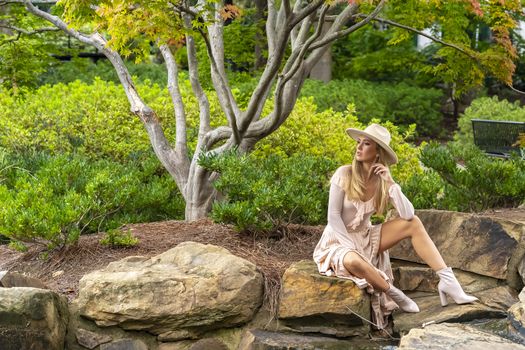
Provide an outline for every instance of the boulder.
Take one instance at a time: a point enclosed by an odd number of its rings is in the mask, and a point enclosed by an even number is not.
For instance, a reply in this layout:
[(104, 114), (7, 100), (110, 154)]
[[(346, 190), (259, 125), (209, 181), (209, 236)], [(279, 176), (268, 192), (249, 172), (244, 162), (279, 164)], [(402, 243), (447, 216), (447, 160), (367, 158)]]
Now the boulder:
[(327, 349), (335, 350), (338, 349), (355, 349), (358, 344), (353, 340), (343, 340), (322, 336), (306, 335), (287, 333), (272, 332), (255, 329), (256, 330), (249, 330), (244, 334), (240, 344), (237, 350), (264, 350), (287, 349), (320, 349), (318, 350)]
[(43, 350), (63, 350), (65, 333), (68, 321), (68, 312), (67, 299), (49, 290), (26, 287), (15, 287), (11, 288), (0, 288), (0, 346), (2, 350), (18, 350), (22, 349)]
[[(439, 277), (426, 265), (419, 264), (398, 260), (393, 260), (392, 265), (394, 277), (394, 285), (404, 291), (437, 292), (437, 285), (439, 281)], [(485, 290), (494, 288), (502, 284), (502, 281), (494, 278), (460, 270), (454, 268), (454, 273), (464, 290), (468, 293), (474, 293)]]
[(303, 260), (291, 266), (284, 272), (280, 296), (278, 316), (282, 323), (295, 330), (308, 333), (315, 332), (342, 337), (368, 334), (369, 327), (357, 314), (370, 320), (370, 300), (368, 294), (363, 290), (358, 288), (353, 281), (345, 279), (320, 275), (314, 262), (310, 260)]
[[(418, 313), (404, 313), (398, 310), (394, 314), (394, 330), (404, 335), (413, 328), (423, 327), (425, 324), (449, 322), (464, 322), (477, 319), (490, 318), (506, 318), (506, 307), (498, 306), (494, 302), (492, 306), (488, 306), (479, 301), (471, 304), (458, 305), (449, 299), (449, 304), (445, 307), (441, 307), (439, 296), (434, 294), (414, 297), (413, 295), (408, 294), (418, 305), (421, 311)], [(505, 288), (494, 290), (493, 293), (502, 293), (501, 299), (508, 298), (507, 291)], [(498, 299), (494, 294), (491, 298)], [(481, 298), (478, 294), (475, 295)]]
[(28, 287), (44, 289), (49, 289), (44, 283), (39, 280), (16, 272), (6, 271), (0, 271), (0, 287), (8, 288), (15, 287)]
[(81, 315), (95, 321), (97, 325), (102, 327), (116, 325), (127, 330), (144, 330), (156, 335), (197, 327), (201, 330), (235, 326), (249, 321), (262, 303), (263, 289), (263, 277), (254, 264), (233, 255), (224, 248), (191, 242), (185, 242), (165, 252), (149, 259), (141, 257), (130, 257), (111, 263), (107, 267), (84, 276), (80, 281), (78, 303)]
[[(504, 280), (515, 289), (521, 289), (523, 282), (518, 272), (525, 253), (525, 222), (457, 212), (432, 210), (418, 210), (417, 214), (448, 265), (452, 267), (482, 275)], [(419, 263), (423, 263), (413, 249), (410, 240), (404, 240), (389, 250), (391, 258), (404, 260)]]
[(146, 344), (149, 350), (157, 350), (158, 346), (157, 336), (146, 332), (136, 331), (126, 331), (117, 326), (109, 327), (97, 327), (93, 321), (89, 320), (84, 317), (80, 316), (79, 308), (75, 299), (73, 302), (69, 303), (69, 322), (67, 328), (65, 343), (65, 349), (70, 350), (85, 350), (93, 346), (95, 350), (100, 350), (99, 345), (123, 339), (136, 339)]
[(470, 350), (484, 350), (488, 349), (509, 350), (525, 349), (525, 346), (510, 341), (494, 334), (484, 332), (469, 325), (461, 324), (442, 323), (440, 324), (434, 324), (427, 326), (423, 329), (416, 328), (412, 329), (409, 333), (401, 338), (399, 346), (399, 350), (459, 350), (469, 349)]
[(520, 301), (511, 306), (508, 311), (508, 321), (513, 328), (522, 336), (520, 337), (525, 337), (525, 303)]

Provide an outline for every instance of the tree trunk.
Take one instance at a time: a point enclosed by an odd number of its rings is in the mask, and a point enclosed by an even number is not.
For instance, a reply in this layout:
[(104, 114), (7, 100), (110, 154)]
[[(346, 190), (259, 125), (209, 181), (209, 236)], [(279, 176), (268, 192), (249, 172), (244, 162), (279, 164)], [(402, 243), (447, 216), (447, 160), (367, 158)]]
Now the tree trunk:
[(217, 174), (211, 173), (198, 165), (193, 167), (189, 175), (187, 184), (184, 190), (186, 202), (185, 213), (185, 220), (192, 221), (207, 217), (207, 215), (211, 210), (213, 202), (219, 197), (218, 191), (213, 187), (212, 182), (217, 176)]
[[(324, 53), (319, 60), (314, 66), (311, 71), (309, 77), (312, 79), (320, 80), (326, 83), (332, 80), (332, 51), (330, 46)], [(325, 35), (330, 28), (332, 24), (326, 22), (323, 24), (322, 35)]]

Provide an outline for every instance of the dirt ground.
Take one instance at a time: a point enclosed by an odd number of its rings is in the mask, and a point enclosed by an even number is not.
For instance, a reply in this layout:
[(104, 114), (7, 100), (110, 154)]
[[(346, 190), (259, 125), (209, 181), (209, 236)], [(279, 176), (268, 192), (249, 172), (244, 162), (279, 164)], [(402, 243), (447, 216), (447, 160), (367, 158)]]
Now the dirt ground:
[[(323, 226), (290, 225), (284, 237), (279, 238), (257, 237), (251, 235), (236, 233), (230, 226), (214, 224), (209, 218), (195, 222), (171, 221), (127, 225), (123, 229), (130, 229), (133, 235), (139, 239), (139, 244), (130, 248), (112, 248), (100, 244), (103, 233), (81, 236), (78, 244), (63, 251), (52, 251), (45, 257), (41, 248), (34, 246), (25, 253), (16, 252), (4, 245), (0, 245), (0, 271), (5, 270), (17, 271), (42, 280), (49, 288), (67, 296), (70, 301), (77, 295), (79, 281), (83, 275), (106, 266), (109, 262), (121, 259), (127, 256), (139, 255), (149, 257), (159, 254), (185, 241), (191, 241), (222, 246), (232, 253), (255, 263), (265, 276), (268, 301), (278, 292), (281, 274), (294, 262), (304, 259), (311, 259), (314, 248), (322, 233)], [(492, 210), (482, 213), (486, 215), (525, 222), (525, 208), (513, 209)]]

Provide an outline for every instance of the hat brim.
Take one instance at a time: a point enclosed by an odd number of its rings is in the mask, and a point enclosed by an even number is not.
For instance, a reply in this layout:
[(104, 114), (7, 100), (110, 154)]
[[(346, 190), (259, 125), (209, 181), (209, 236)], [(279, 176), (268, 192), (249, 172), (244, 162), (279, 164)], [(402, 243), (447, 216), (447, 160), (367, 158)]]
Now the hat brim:
[(396, 154), (391, 147), (379, 139), (374, 136), (367, 133), (362, 130), (351, 128), (346, 129), (346, 133), (355, 140), (357, 141), (359, 137), (366, 137), (373, 140), (386, 151), (386, 155), (387, 157), (386, 161), (391, 165), (395, 164), (399, 161)]

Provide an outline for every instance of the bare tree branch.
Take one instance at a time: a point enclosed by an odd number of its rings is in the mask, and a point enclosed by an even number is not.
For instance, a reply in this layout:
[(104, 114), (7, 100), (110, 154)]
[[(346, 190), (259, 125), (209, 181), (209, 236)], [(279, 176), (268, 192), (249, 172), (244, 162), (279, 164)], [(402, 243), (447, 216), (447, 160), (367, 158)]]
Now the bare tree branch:
[[(276, 34), (274, 39), (273, 50), (269, 52), (268, 62), (256, 88), (252, 94), (246, 110), (239, 127), (241, 134), (245, 132), (253, 121), (259, 117), (264, 104), (260, 102), (267, 98), (272, 84), (277, 74), (284, 56), (285, 48), (289, 39), (290, 32), (298, 22), (297, 15), (292, 15)], [(299, 12), (303, 19), (318, 9), (325, 1), (319, 0), (308, 5)], [(271, 33), (267, 32), (269, 38)], [(273, 0), (269, 0), (269, 6), (271, 1)]]
[(56, 16), (50, 14), (35, 7), (31, 1), (26, 0), (22, 0), (17, 2), (23, 2), (25, 5), (27, 10), (37, 16), (46, 20), (54, 25), (61, 30), (74, 37), (84, 43), (95, 46), (94, 40), (87, 35), (68, 27), (66, 23), (64, 23), (61, 19)]
[(367, 24), (377, 16), (384, 6), (386, 0), (381, 0), (381, 1), (372, 12), (368, 15), (361, 15), (358, 17), (363, 17), (365, 18), (361, 21), (344, 30), (335, 32), (325, 36), (320, 40), (312, 45), (311, 48), (313, 50), (319, 48), (328, 44), (334, 41), (339, 38), (347, 35), (359, 29)]
[(268, 46), (268, 52), (272, 54), (275, 50), (275, 44), (277, 32), (276, 31), (276, 17), (277, 17), (275, 5), (275, 0), (268, 0), (267, 4), (268, 8), (268, 13), (266, 23), (266, 30)]
[[(178, 69), (177, 64), (169, 47), (166, 43), (160, 46), (160, 50), (166, 64), (168, 75), (168, 90), (170, 94), (174, 108), (176, 123), (176, 152), (183, 154), (188, 154), (187, 144), (186, 115), (181, 93), (179, 88), (178, 77)], [(188, 159), (185, 156), (184, 159)]]
[(290, 27), (293, 28), (305, 18), (322, 6), (325, 1), (323, 0), (316, 0), (309, 4), (300, 11), (298, 13), (294, 14), (292, 21), (290, 23)]

